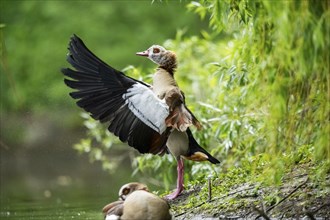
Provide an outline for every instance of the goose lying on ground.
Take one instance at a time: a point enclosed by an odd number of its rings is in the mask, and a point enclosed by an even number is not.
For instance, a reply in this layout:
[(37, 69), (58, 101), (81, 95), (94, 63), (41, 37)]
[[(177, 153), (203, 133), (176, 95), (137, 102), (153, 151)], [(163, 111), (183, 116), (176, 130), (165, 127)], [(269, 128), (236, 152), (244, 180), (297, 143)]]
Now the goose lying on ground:
[(170, 220), (172, 219), (171, 215), (169, 211), (170, 207), (166, 201), (151, 193), (149, 191), (147, 186), (141, 183), (134, 182), (123, 185), (119, 191), (119, 200), (111, 203), (107, 205), (103, 208), (103, 212), (105, 216), (105, 220), (116, 220), (120, 219), (125, 220), (142, 220), (140, 219), (149, 220)]

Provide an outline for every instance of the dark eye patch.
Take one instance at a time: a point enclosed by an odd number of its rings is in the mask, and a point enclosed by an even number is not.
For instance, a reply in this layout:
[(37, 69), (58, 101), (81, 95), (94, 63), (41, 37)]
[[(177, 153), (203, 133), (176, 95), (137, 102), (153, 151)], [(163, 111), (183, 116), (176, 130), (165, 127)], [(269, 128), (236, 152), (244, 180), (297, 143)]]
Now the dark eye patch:
[(130, 191), (130, 189), (128, 188), (124, 188), (122, 193), (123, 195), (127, 195)]
[(153, 48), (153, 53), (159, 53), (160, 51), (160, 49), (158, 48)]

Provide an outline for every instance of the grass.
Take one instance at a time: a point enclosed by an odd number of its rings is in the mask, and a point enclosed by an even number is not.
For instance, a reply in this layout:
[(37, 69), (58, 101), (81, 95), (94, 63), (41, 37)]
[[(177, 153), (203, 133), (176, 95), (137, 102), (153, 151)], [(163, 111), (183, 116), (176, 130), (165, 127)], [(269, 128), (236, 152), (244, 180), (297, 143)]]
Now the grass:
[(210, 217), (225, 218), (255, 218), (261, 216), (265, 218), (302, 218), (306, 216), (310, 216), (326, 218), (330, 217), (329, 205), (330, 187), (329, 183), (330, 177), (329, 172), (324, 180), (311, 179), (310, 175), (316, 167), (311, 163), (303, 163), (287, 169), (280, 185), (269, 185), (263, 182), (256, 181), (253, 175), (246, 175), (250, 171), (239, 168), (233, 168), (222, 174), (217, 178), (213, 179), (212, 184), (212, 196), (210, 200), (209, 195), (209, 190), (207, 181), (191, 184), (195, 187), (189, 189), (175, 201), (171, 202), (171, 210), (177, 219), (190, 219), (197, 216), (204, 218)]

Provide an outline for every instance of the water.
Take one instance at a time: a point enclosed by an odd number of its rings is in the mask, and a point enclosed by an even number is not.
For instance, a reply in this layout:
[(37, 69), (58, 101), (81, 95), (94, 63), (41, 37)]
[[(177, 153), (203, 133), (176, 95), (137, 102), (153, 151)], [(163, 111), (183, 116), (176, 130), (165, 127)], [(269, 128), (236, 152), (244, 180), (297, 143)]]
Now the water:
[[(0, 123), (0, 219), (15, 219), (19, 220), (26, 219), (44, 220), (59, 219), (103, 219), (102, 208), (107, 204), (118, 199), (118, 191), (123, 184), (139, 180), (139, 175), (131, 177), (132, 169), (129, 155), (138, 154), (136, 150), (127, 146), (115, 146), (109, 153), (109, 158), (115, 158), (117, 154), (124, 158), (115, 173), (110, 175), (102, 169), (102, 165), (98, 162), (91, 164), (86, 154), (79, 154), (71, 147), (86, 135), (84, 129), (70, 126), (69, 120), (63, 118), (67, 112), (55, 112), (51, 115), (40, 115), (26, 114), (22, 116), (15, 114), (8, 114), (2, 117)], [(148, 185), (150, 190), (159, 190), (159, 186), (152, 185), (140, 180)], [(76, 121), (82, 120), (78, 115)]]
[(129, 164), (121, 164), (120, 169), (117, 173), (111, 175), (104, 171), (99, 163), (89, 164), (87, 156), (79, 155), (69, 146), (58, 147), (50, 146), (39, 146), (31, 149), (27, 148), (20, 148), (14, 149), (1, 147), (1, 188), (0, 219), (31, 219), (36, 220), (41, 219), (45, 220), (50, 219), (103, 219), (103, 215), (101, 211), (104, 205), (112, 201), (117, 200), (119, 187), (127, 182), (136, 181), (135, 177), (131, 177), (131, 168)]
[[(45, 200), (23, 201), (13, 200), (8, 204), (1, 208), (1, 219), (31, 219), (35, 220), (42, 219), (102, 219), (102, 215), (97, 207), (91, 207), (92, 204), (86, 200), (83, 202), (78, 203), (74, 200), (67, 200), (66, 202), (53, 200)], [(95, 202), (95, 198), (91, 198), (93, 202)]]

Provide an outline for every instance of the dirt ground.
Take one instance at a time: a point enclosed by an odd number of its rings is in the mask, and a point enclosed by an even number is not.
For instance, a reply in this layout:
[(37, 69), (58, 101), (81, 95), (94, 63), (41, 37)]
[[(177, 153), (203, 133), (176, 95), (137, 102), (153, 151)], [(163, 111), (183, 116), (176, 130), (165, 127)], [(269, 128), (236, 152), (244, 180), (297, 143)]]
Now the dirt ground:
[[(319, 187), (321, 184), (311, 180), (305, 171), (304, 167), (298, 167), (285, 176), (281, 185), (277, 186), (257, 186), (257, 184), (246, 183), (232, 187), (228, 193), (221, 195), (211, 194), (211, 198), (201, 199), (196, 203), (189, 205), (191, 198), (199, 198), (203, 187), (209, 186), (197, 186), (192, 189), (186, 191), (178, 198), (170, 203), (173, 214), (177, 220), (194, 220), (205, 219), (209, 220), (222, 219), (330, 219), (330, 174), (327, 174), (325, 187)], [(211, 191), (221, 184), (221, 180), (212, 183)]]

